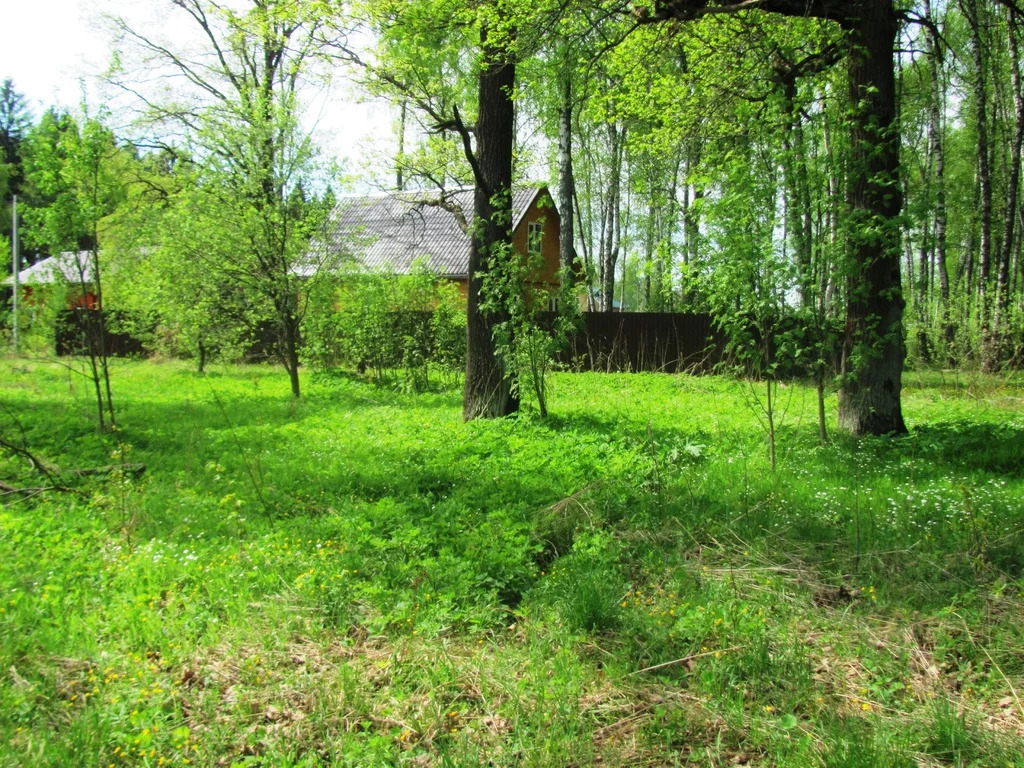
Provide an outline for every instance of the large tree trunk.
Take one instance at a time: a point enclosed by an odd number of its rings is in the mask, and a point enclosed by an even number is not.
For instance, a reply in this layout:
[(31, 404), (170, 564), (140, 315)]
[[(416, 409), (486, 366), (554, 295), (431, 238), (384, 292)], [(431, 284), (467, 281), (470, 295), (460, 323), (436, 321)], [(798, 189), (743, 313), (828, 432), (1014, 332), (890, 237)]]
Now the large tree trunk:
[(513, 91), (515, 79), (515, 66), (504, 51), (488, 44), (486, 30), (482, 36), (484, 60), (479, 77), (479, 101), (476, 131), (477, 140), (475, 156), (476, 188), (474, 200), (475, 219), (471, 241), (467, 314), (467, 351), (463, 409), (463, 420), (500, 417), (519, 411), (519, 399), (508, 372), (495, 348), (494, 332), (496, 327), (509, 319), (502, 310), (486, 305), (482, 294), (486, 274), (500, 266), (497, 259), (508, 258), (511, 250), (511, 196), (514, 119)]
[(847, 312), (842, 365), (842, 384), (839, 391), (839, 424), (854, 434), (906, 433), (900, 401), (904, 348), (902, 316), (904, 306), (899, 261), (899, 216), (903, 202), (899, 182), (899, 135), (895, 127), (896, 105), (893, 51), (899, 23), (890, 1), (862, 4), (858, 17), (845, 22), (851, 37), (848, 58), (851, 151), (847, 191), (847, 214), (851, 223), (849, 235), (853, 275), (848, 283)]
[[(300, 324), (296, 308), (290, 305), (283, 313), (284, 324), (282, 330), (282, 353), (283, 363), (289, 375), (292, 398), (299, 398), (301, 394), (300, 390), (299, 369), (299, 358), (298, 351), (300, 334), (299, 329)], [(289, 297), (289, 305), (293, 304), (295, 298)]]
[(1010, 272), (1015, 240), (1015, 228), (1019, 194), (1022, 151), (1024, 147), (1024, 86), (1022, 80), (1019, 44), (1017, 33), (1018, 15), (1012, 7), (1007, 6), (1008, 42), (1011, 54), (1011, 81), (1015, 108), (1014, 129), (1009, 166), (1010, 175), (1007, 184), (1007, 203), (997, 279), (997, 291), (992, 330), (996, 358), (994, 362), (995, 367), (999, 367), (1002, 361), (1010, 304)]
[(301, 397), (299, 372), (300, 317), (298, 307), (298, 295), (289, 284), (286, 276), (279, 275), (276, 279), (272, 279), (270, 286), (273, 296), (273, 304), (276, 329), (276, 349), (277, 357), (289, 376), (292, 398)]

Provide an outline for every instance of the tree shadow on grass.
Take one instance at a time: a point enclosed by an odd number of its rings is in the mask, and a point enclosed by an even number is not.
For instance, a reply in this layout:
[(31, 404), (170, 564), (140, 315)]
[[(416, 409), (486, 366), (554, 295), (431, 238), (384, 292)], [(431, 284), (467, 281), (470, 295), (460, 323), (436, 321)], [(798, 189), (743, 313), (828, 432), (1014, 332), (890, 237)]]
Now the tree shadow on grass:
[(883, 477), (899, 481), (909, 470), (916, 482), (979, 473), (1012, 480), (1024, 478), (1024, 428), (1014, 424), (952, 420), (920, 425), (904, 436), (859, 438), (841, 434), (834, 435), (831, 444), (809, 461), (820, 477), (839, 478), (854, 478), (864, 484)]
[(572, 432), (591, 437), (625, 440), (637, 443), (660, 445), (682, 441), (707, 445), (716, 439), (711, 431), (703, 429), (688, 429), (672, 427), (654, 426), (641, 419), (626, 419), (587, 412), (578, 411), (565, 414), (550, 414), (542, 424), (559, 433)]
[(901, 445), (910, 444), (919, 455), (944, 466), (963, 467), (1016, 477), (1024, 477), (1024, 428), (1013, 424), (997, 424), (962, 421), (930, 423), (916, 428), (911, 436), (898, 440)]

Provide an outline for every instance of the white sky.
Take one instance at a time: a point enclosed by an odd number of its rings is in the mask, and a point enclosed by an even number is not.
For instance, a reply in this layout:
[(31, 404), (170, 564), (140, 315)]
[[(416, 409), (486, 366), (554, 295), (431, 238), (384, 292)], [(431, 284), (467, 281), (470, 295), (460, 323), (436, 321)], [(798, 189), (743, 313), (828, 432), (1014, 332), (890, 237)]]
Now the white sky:
[(27, 97), (33, 112), (37, 116), (48, 104), (75, 105), (80, 99), (79, 78), (98, 71), (102, 65), (105, 47), (99, 34), (89, 28), (89, 18), (83, 7), (86, 0), (39, 0), (32, 2), (5, 1), (0, 17), (4, 31), (0, 49), (0, 78), (11, 77), (19, 91)]
[[(100, 18), (101, 13), (122, 15), (146, 25), (158, 24), (163, 32), (173, 39), (175, 30), (166, 25), (170, 4), (156, 0), (0, 0), (0, 80), (11, 77), (16, 89), (26, 97), (35, 118), (53, 104), (76, 112), (84, 96), (93, 109), (107, 97), (98, 77), (109, 64), (112, 44)], [(391, 110), (383, 103), (360, 103), (352, 86), (339, 81), (329, 93), (320, 93), (308, 115), (310, 128), (316, 124), (316, 135), (326, 155), (344, 163), (348, 176), (366, 176), (371, 168), (380, 171), (380, 160), (393, 142)]]

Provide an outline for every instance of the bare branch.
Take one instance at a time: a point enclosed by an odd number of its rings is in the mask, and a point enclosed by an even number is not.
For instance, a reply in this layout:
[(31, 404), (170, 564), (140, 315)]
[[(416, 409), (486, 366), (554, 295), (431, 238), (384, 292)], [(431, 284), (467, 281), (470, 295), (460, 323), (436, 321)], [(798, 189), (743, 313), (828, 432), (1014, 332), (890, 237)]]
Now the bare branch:
[[(144, 49), (163, 58), (169, 62), (190, 82), (220, 101), (225, 102), (229, 99), (226, 94), (211, 83), (209, 78), (203, 76), (189, 63), (182, 58), (165, 47), (153, 41), (141, 33), (133, 29), (122, 19), (116, 19), (115, 23), (120, 30), (138, 42)], [(116, 84), (131, 92), (135, 93), (118, 82)]]
[(52, 483), (55, 483), (54, 474), (59, 471), (54, 467), (44, 462), (27, 449), (10, 442), (0, 437), (0, 447), (15, 456), (25, 459), (33, 469)]
[(480, 167), (472, 147), (469, 130), (463, 122), (459, 113), (457, 106), (452, 108), (456, 125), (456, 130), (461, 137), (464, 154), (471, 167), (476, 184), (484, 193), (488, 198), (492, 197), (494, 193), (487, 181)]
[(415, 199), (413, 202), (416, 209), (420, 209), (424, 207), (438, 207), (452, 214), (456, 220), (456, 222), (462, 232), (469, 233), (469, 224), (466, 218), (463, 208), (448, 194), (442, 194), (435, 197), (427, 197)]

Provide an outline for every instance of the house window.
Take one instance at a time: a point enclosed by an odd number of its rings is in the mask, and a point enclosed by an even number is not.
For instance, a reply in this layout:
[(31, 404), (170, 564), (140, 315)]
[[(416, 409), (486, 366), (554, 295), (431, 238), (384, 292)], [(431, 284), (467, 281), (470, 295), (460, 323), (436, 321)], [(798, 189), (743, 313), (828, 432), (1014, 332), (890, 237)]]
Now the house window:
[(542, 251), (543, 225), (541, 221), (528, 222), (527, 237), (527, 251), (529, 256), (540, 256)]

